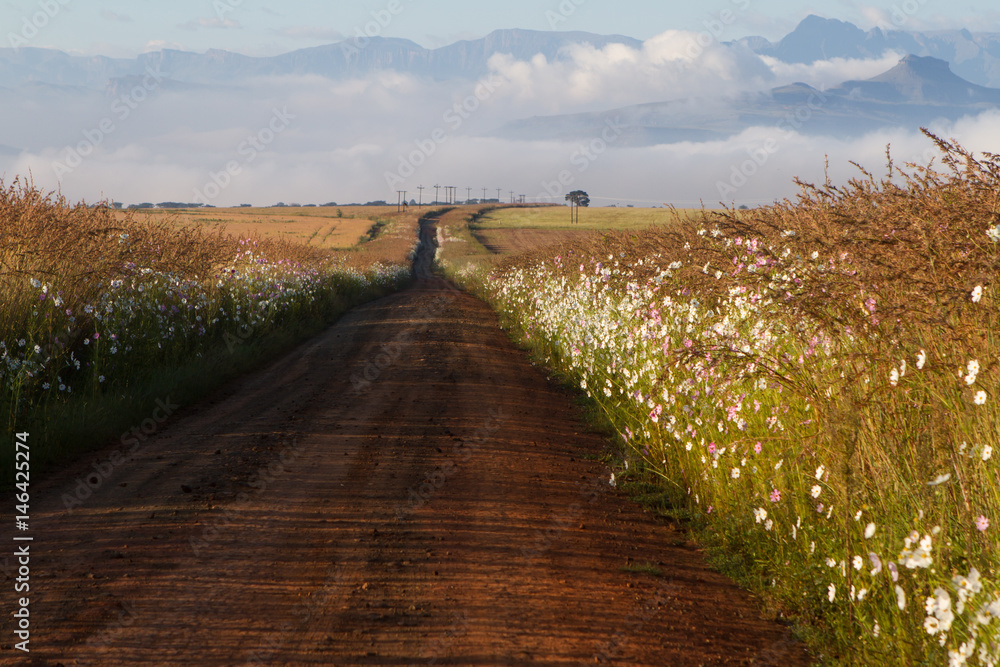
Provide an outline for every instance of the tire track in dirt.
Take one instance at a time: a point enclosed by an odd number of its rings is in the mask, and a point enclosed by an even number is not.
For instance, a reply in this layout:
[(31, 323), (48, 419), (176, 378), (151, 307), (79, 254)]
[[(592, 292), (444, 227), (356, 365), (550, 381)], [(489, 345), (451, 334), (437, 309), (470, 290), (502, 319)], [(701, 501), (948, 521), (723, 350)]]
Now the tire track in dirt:
[[(431, 275), (433, 226), (424, 224), (414, 287), (350, 312), (333, 328), (277, 362), (231, 385), (200, 405), (183, 409), (70, 513), (64, 500), (111, 450), (68, 466), (35, 485), (31, 664), (318, 664), (351, 665), (449, 664), (512, 665), (627, 664), (631, 665), (808, 664), (807, 656), (782, 625), (763, 620), (750, 597), (707, 567), (695, 547), (663, 522), (622, 498), (607, 483), (607, 469), (592, 460), (606, 445), (583, 427), (571, 396), (553, 387), (504, 336), (487, 306)], [(2, 662), (24, 662), (11, 651), (10, 619), (4, 619)], [(657, 564), (662, 578), (620, 569), (644, 563)], [(11, 541), (5, 525), (0, 540)]]

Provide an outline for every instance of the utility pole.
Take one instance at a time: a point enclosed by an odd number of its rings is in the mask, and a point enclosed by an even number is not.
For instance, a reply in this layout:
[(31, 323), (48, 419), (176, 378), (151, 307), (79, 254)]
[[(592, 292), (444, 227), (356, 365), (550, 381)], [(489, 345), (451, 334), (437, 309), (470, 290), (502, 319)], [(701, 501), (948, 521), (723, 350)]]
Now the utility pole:
[(467, 204), (470, 200), (471, 202), (471, 194), (472, 188), (470, 187), (468, 188), (467, 189), (467, 198), (466, 202)]
[(483, 189), (483, 197), (481, 203), (485, 203), (487, 196), (487, 189), (485, 186)]
[(407, 191), (397, 191), (399, 198), (397, 209), (397, 212), (401, 212), (405, 204), (406, 197)]
[(520, 204), (523, 205), (526, 203), (526, 195), (522, 195), (524, 194), (520, 195)]
[(514, 191), (511, 191), (509, 192), (511, 199), (511, 204), (515, 204)]
[(435, 200), (434, 204), (437, 205), (439, 202), (439, 191), (441, 187), (440, 185), (436, 185), (434, 186), (435, 192)]
[(502, 188), (498, 188), (497, 191), (498, 192), (497, 199), (498, 203), (501, 203), (502, 192)]
[(421, 185), (417, 188), (420, 194), (419, 195), (418, 206), (422, 206), (422, 193), (425, 188), (425, 187)]

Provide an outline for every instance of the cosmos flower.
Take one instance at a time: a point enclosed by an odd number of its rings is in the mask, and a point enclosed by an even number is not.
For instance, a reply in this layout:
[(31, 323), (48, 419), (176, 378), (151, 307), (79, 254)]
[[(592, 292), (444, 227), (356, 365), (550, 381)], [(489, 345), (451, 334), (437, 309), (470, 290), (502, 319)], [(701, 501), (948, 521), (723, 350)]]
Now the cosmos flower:
[(977, 529), (981, 532), (985, 532), (990, 526), (990, 521), (985, 515), (981, 515), (975, 519), (975, 525)]

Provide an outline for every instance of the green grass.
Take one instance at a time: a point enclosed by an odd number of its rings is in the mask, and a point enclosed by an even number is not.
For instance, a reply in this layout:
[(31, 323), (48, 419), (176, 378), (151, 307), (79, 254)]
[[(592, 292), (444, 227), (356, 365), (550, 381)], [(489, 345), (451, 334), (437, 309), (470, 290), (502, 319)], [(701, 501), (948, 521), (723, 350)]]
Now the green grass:
[(570, 223), (570, 210), (568, 206), (556, 206), (533, 208), (505, 208), (493, 210), (471, 225), (476, 229), (576, 229), (610, 231), (640, 229), (658, 225), (674, 224), (677, 214), (684, 218), (693, 219), (701, 210), (679, 209), (675, 211), (670, 209), (624, 208), (585, 208), (580, 210), (580, 223)]
[(620, 571), (640, 574), (645, 574), (659, 578), (663, 576), (663, 572), (656, 564), (649, 562), (644, 562), (640, 563), (629, 563), (621, 567), (620, 566)]

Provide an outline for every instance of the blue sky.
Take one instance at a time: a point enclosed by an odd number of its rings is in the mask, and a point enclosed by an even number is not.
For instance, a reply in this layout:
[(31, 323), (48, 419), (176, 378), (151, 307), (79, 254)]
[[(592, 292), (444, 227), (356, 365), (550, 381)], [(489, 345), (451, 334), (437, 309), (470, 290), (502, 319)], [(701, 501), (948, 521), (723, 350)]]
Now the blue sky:
[[(0, 0), (0, 24), (6, 31), (3, 47), (34, 17), (41, 28), (30, 41), (30, 46), (52, 47), (83, 54), (125, 56), (165, 47), (197, 51), (218, 48), (253, 55), (270, 55), (331, 42), (367, 29), (386, 36), (408, 38), (431, 48), (461, 40), (480, 37), (497, 28), (555, 29), (624, 34), (644, 40), (670, 29), (699, 31), (722, 25), (724, 40), (758, 33), (774, 40), (784, 35), (809, 13), (850, 21), (866, 29), (892, 23), (896, 6), (896, 24), (905, 29), (934, 29), (964, 27), (986, 31), (1000, 31), (1000, 10), (994, 0), (898, 0), (866, 3), (848, 0), (807, 3), (784, 0), (710, 0), (698, 3), (656, 0), (507, 0), (486, 3), (463, 0), (366, 0), (354, 1), (288, 0), (279, 3), (272, 0)], [(38, 14), (47, 10), (52, 18)], [(383, 26), (374, 22), (381, 15)]]

